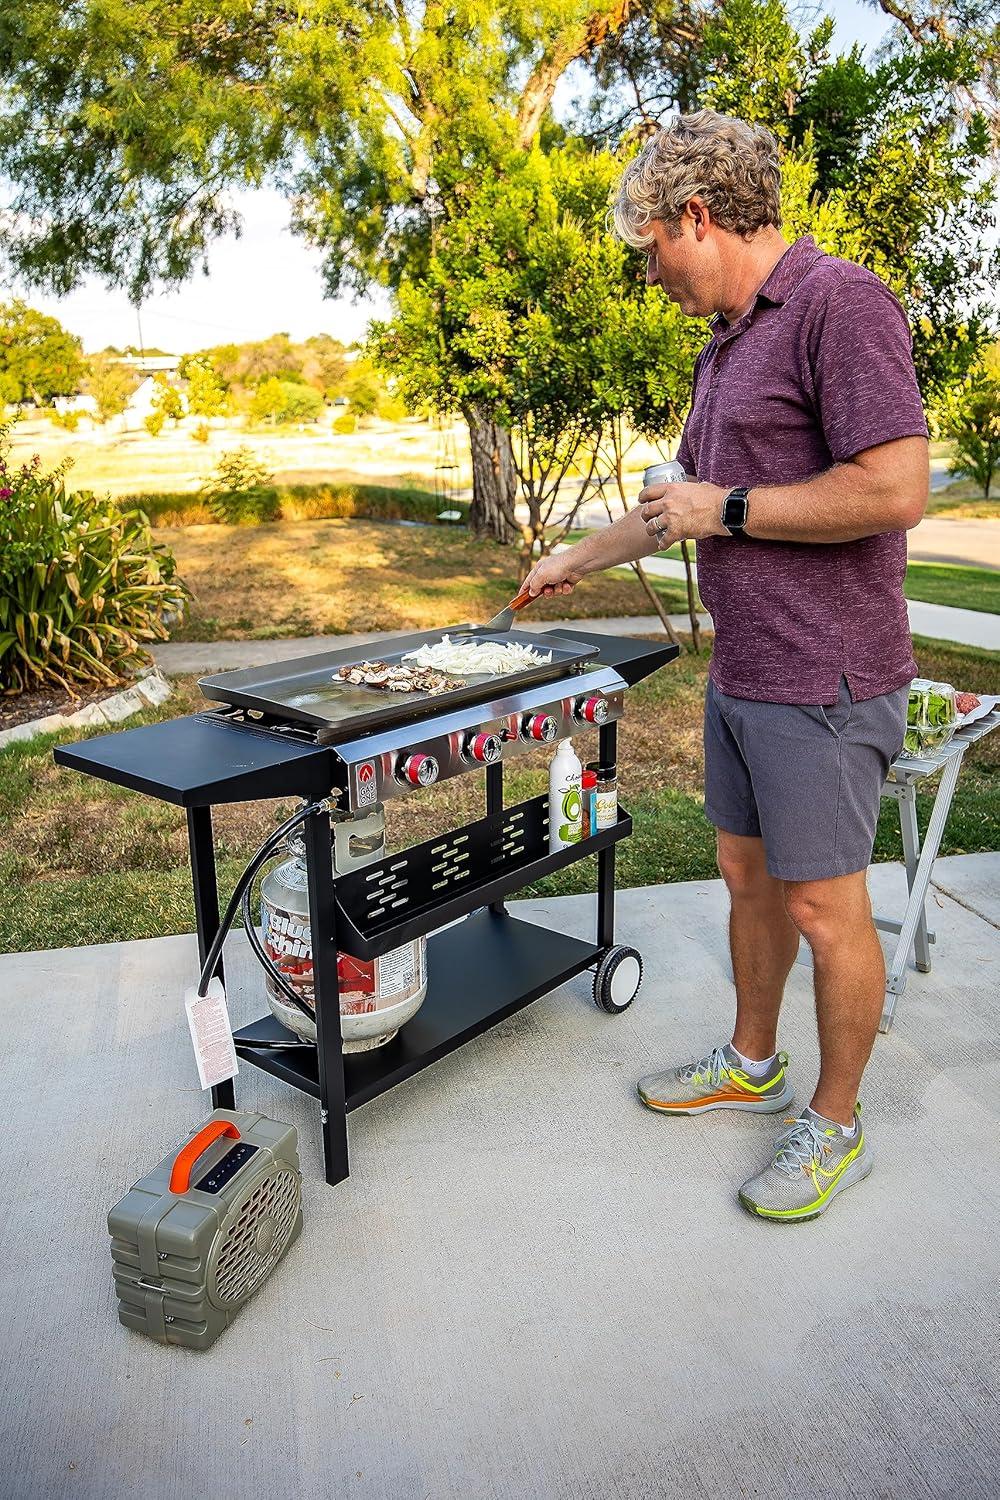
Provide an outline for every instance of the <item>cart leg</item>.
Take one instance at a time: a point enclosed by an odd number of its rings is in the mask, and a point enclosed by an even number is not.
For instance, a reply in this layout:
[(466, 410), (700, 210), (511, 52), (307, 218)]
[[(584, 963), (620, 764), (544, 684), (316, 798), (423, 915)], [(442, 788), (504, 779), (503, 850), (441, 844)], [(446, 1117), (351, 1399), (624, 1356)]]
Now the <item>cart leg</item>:
[[(501, 813), (504, 805), (503, 782), (503, 766), (501, 761), (486, 765), (486, 814)], [(502, 898), (489, 904), (489, 911), (499, 915), (505, 915), (508, 910)]]
[(964, 752), (947, 761), (936, 794), (924, 842), (914, 871), (912, 887), (888, 977), (884, 1009), (880, 1027), (882, 1033), (888, 1032), (892, 1024), (896, 1003), (906, 984), (906, 967), (920, 919), (925, 910), (926, 895), (964, 757)]
[[(916, 813), (916, 794), (914, 785), (906, 785), (900, 789), (898, 800), (899, 816), (907, 878), (908, 890), (912, 897), (916, 871), (920, 853), (919, 836)], [(931, 961), (925, 903), (921, 900), (919, 917), (915, 934), (914, 959), (917, 970), (925, 973), (931, 970)]]
[[(617, 846), (613, 844), (598, 852), (598, 884), (597, 943), (607, 949), (614, 944), (615, 896), (615, 859)], [(599, 761), (602, 766), (616, 765), (617, 753), (617, 721), (601, 726), (599, 734)]]
[[(188, 835), (200, 963), (203, 965), (219, 927), (219, 907), (211, 808), (206, 806), (187, 808)], [(235, 1093), (232, 1079), (213, 1086), (211, 1092), (213, 1108), (235, 1109)], [(214, 974), (224, 982), (223, 962), (221, 953)]]
[(326, 811), (308, 817), (305, 824), (305, 837), (317, 1036), (318, 1073), (326, 1182), (334, 1186), (349, 1176), (347, 1124), (337, 956), (337, 945), (330, 821)]

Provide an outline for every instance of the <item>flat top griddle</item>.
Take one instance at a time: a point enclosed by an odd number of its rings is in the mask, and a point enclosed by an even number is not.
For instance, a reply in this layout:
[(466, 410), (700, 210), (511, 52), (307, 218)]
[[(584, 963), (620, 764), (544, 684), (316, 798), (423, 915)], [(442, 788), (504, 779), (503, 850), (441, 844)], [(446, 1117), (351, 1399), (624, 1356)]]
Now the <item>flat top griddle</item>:
[[(572, 667), (600, 655), (600, 646), (540, 632), (536, 635), (516, 630), (499, 634), (465, 624), (390, 638), (341, 651), (327, 652), (287, 661), (217, 674), (200, 680), (199, 686), (207, 698), (289, 720), (352, 733), (412, 720), (429, 711), (438, 711), (492, 696), (498, 687), (511, 689), (564, 676)], [(505, 675), (477, 674), (465, 678), (461, 687), (433, 694), (425, 692), (398, 693), (346, 683), (335, 677), (341, 667), (375, 659), (398, 664), (406, 653), (440, 640), (444, 633), (455, 639), (472, 637), (485, 642), (516, 642), (552, 656), (549, 662)]]

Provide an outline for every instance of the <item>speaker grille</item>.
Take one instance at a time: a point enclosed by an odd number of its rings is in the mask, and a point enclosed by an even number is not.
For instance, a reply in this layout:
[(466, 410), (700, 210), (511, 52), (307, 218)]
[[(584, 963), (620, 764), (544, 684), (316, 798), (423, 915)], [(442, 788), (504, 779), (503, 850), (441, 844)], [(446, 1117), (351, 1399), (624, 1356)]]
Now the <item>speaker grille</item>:
[(279, 1170), (264, 1178), (251, 1189), (228, 1228), (219, 1250), (214, 1272), (214, 1300), (221, 1304), (241, 1303), (257, 1289), (282, 1255), (291, 1237), (298, 1214), (300, 1193), (297, 1175), (288, 1170)]

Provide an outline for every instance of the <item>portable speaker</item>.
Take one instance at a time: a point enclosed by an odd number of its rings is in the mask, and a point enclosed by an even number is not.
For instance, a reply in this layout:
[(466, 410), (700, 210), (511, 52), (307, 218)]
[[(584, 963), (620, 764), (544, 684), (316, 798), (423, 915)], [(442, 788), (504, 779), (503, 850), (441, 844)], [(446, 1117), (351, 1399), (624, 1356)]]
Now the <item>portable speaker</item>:
[(161, 1342), (201, 1349), (209, 1347), (268, 1276), (301, 1231), (301, 1181), (295, 1128), (256, 1114), (217, 1110), (178, 1152), (164, 1159), (110, 1210), (108, 1224), (120, 1322)]

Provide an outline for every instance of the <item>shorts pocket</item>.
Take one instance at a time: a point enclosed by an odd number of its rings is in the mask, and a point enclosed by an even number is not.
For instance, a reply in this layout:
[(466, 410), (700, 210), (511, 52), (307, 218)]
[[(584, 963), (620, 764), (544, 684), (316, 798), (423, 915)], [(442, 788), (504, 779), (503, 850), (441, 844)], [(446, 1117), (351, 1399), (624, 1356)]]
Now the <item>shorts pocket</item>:
[(818, 705), (818, 710), (826, 727), (836, 736), (840, 737), (847, 730), (853, 716), (854, 706), (853, 701), (849, 701), (827, 706)]

